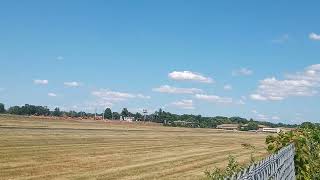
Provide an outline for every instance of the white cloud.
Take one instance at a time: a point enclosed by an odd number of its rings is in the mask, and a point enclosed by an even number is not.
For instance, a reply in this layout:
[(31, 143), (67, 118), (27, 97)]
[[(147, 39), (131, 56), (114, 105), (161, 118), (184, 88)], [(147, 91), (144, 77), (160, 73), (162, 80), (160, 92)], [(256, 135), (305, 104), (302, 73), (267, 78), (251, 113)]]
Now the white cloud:
[(135, 94), (120, 92), (112, 91), (105, 89), (101, 89), (97, 91), (93, 91), (92, 94), (93, 95), (101, 99), (106, 100), (109, 102), (116, 102), (123, 101), (134, 98), (146, 99), (150, 99), (151, 98), (150, 96), (146, 96), (141, 94)]
[(78, 87), (82, 85), (78, 82), (73, 81), (71, 82), (64, 82), (64, 86), (69, 87)]
[(84, 102), (80, 104), (71, 105), (73, 106), (66, 108), (69, 110), (87, 111), (95, 112), (95, 111), (99, 112), (99, 111), (101, 112), (105, 110), (105, 108), (109, 107), (110, 109), (113, 105), (113, 103), (108, 101), (109, 100), (100, 99), (95, 100), (97, 101), (90, 101)]
[(279, 80), (274, 77), (268, 78), (261, 80), (256, 92), (250, 95), (251, 99), (256, 100), (262, 100), (267, 101), (265, 100), (277, 101), (285, 99), (292, 96), (313, 96), (318, 93), (317, 89), (319, 88), (320, 82), (320, 64), (316, 64), (305, 68), (303, 72), (299, 72), (294, 74), (290, 74), (285, 77), (287, 78), (283, 80)]
[(271, 119), (274, 120), (279, 120), (281, 119), (277, 116), (272, 116)]
[(247, 68), (241, 68), (238, 70), (234, 70), (232, 73), (233, 76), (248, 76), (253, 74), (253, 71)]
[(102, 99), (94, 102), (92, 102), (86, 103), (85, 106), (86, 109), (93, 109), (97, 107), (101, 108), (108, 107), (112, 107), (113, 105), (113, 103)]
[(55, 58), (58, 60), (63, 60), (65, 58), (63, 56), (59, 56)]
[(146, 96), (142, 94), (138, 94), (136, 95), (138, 98), (145, 99), (151, 99), (151, 96)]
[(224, 103), (226, 104), (231, 103), (233, 102), (232, 98), (226, 97), (222, 97), (214, 95), (198, 94), (196, 94), (195, 97), (197, 99), (206, 101), (210, 102), (219, 103)]
[(266, 120), (269, 118), (264, 114), (260, 113), (256, 110), (252, 110), (252, 112), (254, 115), (256, 119), (261, 120)]
[(244, 101), (240, 99), (240, 100), (237, 101), (236, 104), (241, 105), (245, 105), (245, 102)]
[(56, 97), (57, 95), (54, 93), (48, 93), (48, 96), (52, 97)]
[(224, 90), (232, 90), (232, 86), (228, 84), (224, 86)]
[(250, 97), (251, 99), (256, 100), (261, 100), (262, 101), (267, 100), (267, 98), (262, 96), (259, 94), (251, 94)]
[(320, 35), (319, 35), (315, 33), (310, 33), (309, 36), (310, 39), (313, 40), (320, 40)]
[(266, 120), (270, 119), (275, 120), (280, 120), (280, 117), (276, 116), (271, 116), (271, 118), (267, 115), (257, 112), (259, 111), (253, 110), (252, 111), (253, 115), (254, 113), (255, 119), (262, 120)]
[(272, 39), (272, 43), (284, 43), (288, 41), (289, 39), (289, 35), (287, 34), (286, 34), (282, 35), (282, 36), (277, 38), (273, 40)]
[(174, 71), (170, 73), (169, 72), (168, 77), (175, 80), (187, 80), (196, 81), (204, 83), (213, 83), (214, 81), (210, 77), (206, 77), (199, 73), (187, 71)]
[(172, 105), (179, 108), (184, 109), (195, 109), (193, 105), (193, 101), (191, 100), (180, 100), (182, 101), (177, 101), (170, 104)]
[(33, 84), (46, 85), (48, 84), (48, 80), (44, 80), (37, 79), (32, 81), (35, 83)]
[(166, 93), (173, 94), (192, 94), (204, 92), (200, 89), (194, 88), (180, 88), (174, 87), (167, 85), (163, 85), (157, 88), (153, 88), (152, 90), (156, 92)]
[(255, 117), (259, 120), (267, 120), (268, 118), (266, 115), (262, 114), (257, 114), (256, 116), (258, 117)]

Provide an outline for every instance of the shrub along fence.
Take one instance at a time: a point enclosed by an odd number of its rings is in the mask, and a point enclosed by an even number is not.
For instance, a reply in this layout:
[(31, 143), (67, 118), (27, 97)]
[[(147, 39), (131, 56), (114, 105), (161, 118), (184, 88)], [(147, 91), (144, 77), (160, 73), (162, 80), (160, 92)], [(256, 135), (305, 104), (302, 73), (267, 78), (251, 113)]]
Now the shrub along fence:
[(224, 178), (227, 180), (270, 180), (268, 179), (277, 180), (294, 180), (296, 179), (295, 174), (294, 157), (295, 153), (295, 148), (293, 144), (289, 144), (291, 145), (286, 146), (276, 153), (271, 155), (263, 160), (259, 162), (254, 164), (238, 173), (230, 177)]

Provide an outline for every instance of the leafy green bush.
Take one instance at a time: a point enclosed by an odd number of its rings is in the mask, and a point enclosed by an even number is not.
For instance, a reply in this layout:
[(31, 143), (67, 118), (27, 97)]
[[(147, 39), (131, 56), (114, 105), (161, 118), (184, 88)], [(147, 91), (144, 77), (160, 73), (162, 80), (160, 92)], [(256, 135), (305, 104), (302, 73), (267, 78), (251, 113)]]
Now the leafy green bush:
[(296, 130), (284, 133), (282, 132), (276, 136), (269, 136), (265, 139), (268, 146), (268, 151), (271, 153), (275, 153), (283, 147), (288, 145), (293, 142), (295, 146), (295, 158), (294, 160), (295, 164), (296, 178), (299, 180), (320, 179), (320, 130), (319, 126), (312, 125), (314, 126), (307, 125), (309, 126), (303, 126)]
[(212, 171), (206, 170), (205, 173), (206, 177), (211, 180), (222, 180), (227, 176), (231, 176), (235, 173), (237, 173), (244, 169), (243, 168), (236, 160), (234, 156), (230, 155), (229, 154), (228, 160), (228, 164), (225, 170), (222, 170), (218, 168), (214, 168)]

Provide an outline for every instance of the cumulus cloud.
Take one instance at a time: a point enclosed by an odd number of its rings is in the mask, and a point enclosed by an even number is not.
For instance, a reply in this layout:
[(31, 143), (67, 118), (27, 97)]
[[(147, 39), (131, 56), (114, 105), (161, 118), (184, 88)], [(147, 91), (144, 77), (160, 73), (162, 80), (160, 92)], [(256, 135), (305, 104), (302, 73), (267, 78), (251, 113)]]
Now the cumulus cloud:
[(261, 80), (256, 92), (250, 95), (251, 99), (256, 100), (265, 101), (269, 100), (273, 101), (277, 101), (285, 99), (291, 96), (315, 96), (318, 92), (317, 90), (320, 84), (320, 64), (316, 64), (305, 68), (303, 72), (300, 72), (292, 74), (288, 74), (285, 79), (279, 80), (274, 77), (268, 78)]
[(33, 84), (46, 85), (48, 84), (48, 80), (44, 80), (37, 79), (32, 81), (35, 83)]
[(170, 104), (172, 105), (179, 108), (184, 109), (195, 109), (193, 105), (193, 101), (191, 100), (180, 100), (182, 101), (177, 101)]
[(280, 120), (280, 117), (276, 116), (272, 116), (271, 119), (274, 120)]
[(250, 97), (251, 99), (256, 100), (261, 100), (262, 101), (267, 100), (267, 98), (259, 94), (251, 94)]
[(236, 104), (241, 105), (245, 105), (245, 101), (241, 99), (237, 101), (236, 100)]
[(262, 114), (257, 114), (256, 117), (258, 120), (267, 120), (268, 118), (266, 115)]
[(173, 94), (192, 94), (204, 92), (200, 89), (194, 88), (180, 88), (174, 87), (167, 85), (163, 85), (157, 88), (153, 88), (152, 90), (156, 92), (166, 93)]
[(64, 86), (69, 87), (78, 87), (82, 85), (78, 82), (73, 81), (71, 82), (64, 82)]
[(85, 102), (79, 105), (77, 105), (83, 109), (91, 111), (96, 109), (103, 110), (107, 107), (111, 107), (116, 103), (117, 103), (130, 100), (131, 99), (149, 99), (152, 97), (141, 94), (135, 94), (123, 92), (112, 91), (108, 89), (98, 89), (100, 90), (92, 91), (91, 93), (96, 99), (91, 101)]
[(111, 91), (107, 89), (101, 89), (97, 91), (93, 91), (92, 94), (93, 95), (101, 99), (106, 100), (109, 102), (113, 102), (124, 101), (130, 99), (137, 98), (144, 99), (148, 99), (152, 98), (150, 96), (146, 96), (141, 94), (134, 94), (121, 92)]
[(252, 112), (254, 115), (256, 119), (261, 120), (267, 120), (268, 119), (267, 115), (257, 112), (259, 111), (253, 110), (252, 111)]
[(114, 104), (113, 103), (103, 99), (98, 99), (95, 101), (87, 101), (80, 104), (75, 104), (71, 106), (67, 106), (66, 109), (69, 110), (86, 111), (92, 112), (97, 111), (104, 111), (107, 107), (111, 108)]
[(48, 93), (48, 96), (52, 97), (56, 97), (57, 95), (54, 93)]
[(226, 86), (225, 84), (223, 88), (225, 89), (223, 90), (232, 90), (232, 86), (228, 84)]
[(228, 104), (233, 102), (232, 98), (226, 97), (222, 97), (214, 95), (200, 94), (196, 94), (195, 97), (197, 99), (206, 101), (210, 102), (219, 103), (223, 103)]
[(252, 111), (253, 115), (254, 113), (255, 119), (260, 120), (265, 120), (263, 121), (271, 119), (274, 120), (280, 120), (280, 117), (276, 116), (269, 116), (262, 113), (257, 112), (259, 111), (253, 110)]
[(143, 99), (151, 99), (151, 96), (147, 96), (142, 94), (137, 94), (136, 97)]
[(169, 72), (168, 77), (175, 80), (188, 80), (200, 82), (205, 83), (212, 83), (214, 82), (212, 78), (208, 77), (206, 77), (203, 75), (199, 73), (187, 71), (174, 71), (170, 73)]
[(236, 70), (235, 69), (232, 73), (233, 76), (248, 76), (253, 74), (253, 71), (247, 68), (239, 68), (241, 69)]
[(318, 40), (316, 41), (320, 40), (320, 35), (319, 35), (315, 33), (310, 33), (309, 36), (310, 39), (313, 40)]

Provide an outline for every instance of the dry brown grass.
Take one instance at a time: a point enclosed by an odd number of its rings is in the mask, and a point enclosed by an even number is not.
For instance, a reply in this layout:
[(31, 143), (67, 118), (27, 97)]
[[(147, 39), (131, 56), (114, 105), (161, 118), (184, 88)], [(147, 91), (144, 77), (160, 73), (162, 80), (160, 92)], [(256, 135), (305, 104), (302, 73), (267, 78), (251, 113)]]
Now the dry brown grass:
[(108, 123), (86, 120), (68, 120), (13, 116), (0, 116), (0, 179), (201, 179), (204, 175), (203, 171), (208, 168), (225, 165), (228, 154), (233, 154), (242, 162), (248, 162), (250, 153), (242, 147), (241, 143), (249, 143), (258, 147), (258, 155), (265, 155), (264, 144), (265, 135), (261, 134), (237, 132), (230, 132), (208, 129), (177, 128), (138, 124)]

